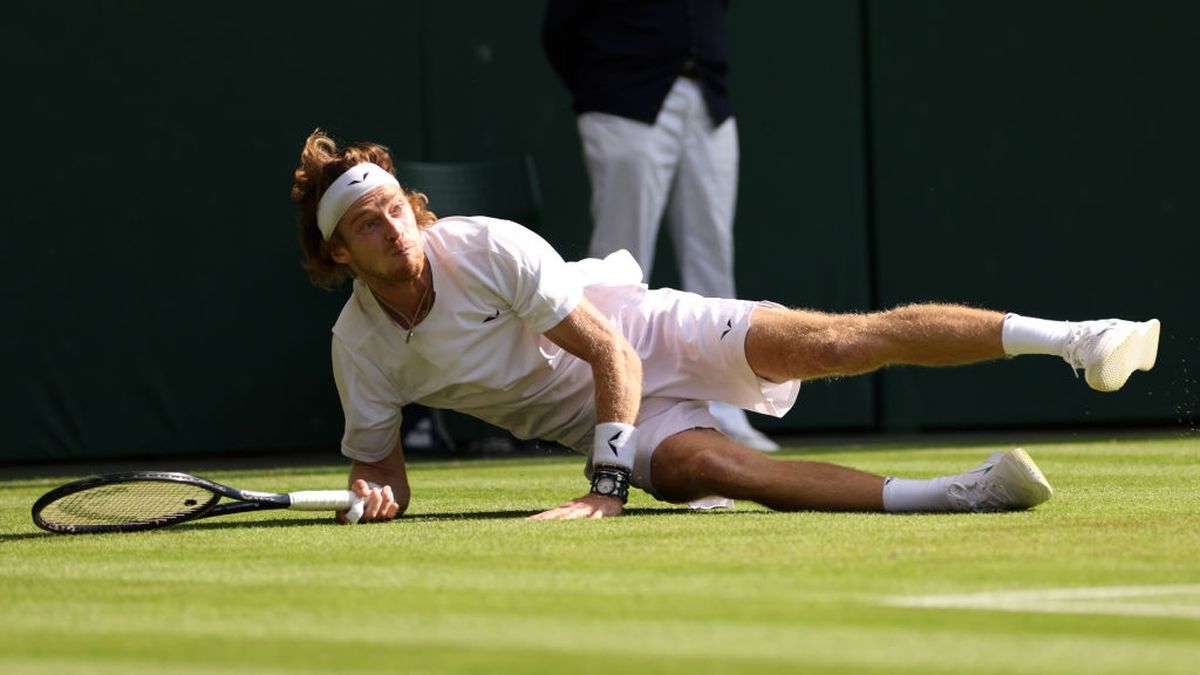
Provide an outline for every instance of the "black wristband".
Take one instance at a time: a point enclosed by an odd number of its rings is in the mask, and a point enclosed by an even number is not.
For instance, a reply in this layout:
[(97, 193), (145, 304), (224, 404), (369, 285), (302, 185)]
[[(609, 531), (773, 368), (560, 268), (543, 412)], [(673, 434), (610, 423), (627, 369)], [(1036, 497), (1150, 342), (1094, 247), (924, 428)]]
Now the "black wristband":
[(594, 467), (591, 483), (591, 493), (606, 496), (611, 496), (619, 498), (623, 504), (627, 502), (628, 497), (630, 473), (626, 469), (614, 466), (603, 465)]

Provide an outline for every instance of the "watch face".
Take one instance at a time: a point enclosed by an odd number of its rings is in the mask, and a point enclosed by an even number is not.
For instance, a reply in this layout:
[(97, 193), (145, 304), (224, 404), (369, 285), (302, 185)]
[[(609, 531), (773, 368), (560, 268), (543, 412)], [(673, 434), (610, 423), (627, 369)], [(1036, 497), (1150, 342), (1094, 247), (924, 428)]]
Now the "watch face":
[(613, 478), (606, 476), (602, 476), (597, 479), (595, 484), (596, 492), (603, 495), (613, 495), (616, 491), (616, 484)]

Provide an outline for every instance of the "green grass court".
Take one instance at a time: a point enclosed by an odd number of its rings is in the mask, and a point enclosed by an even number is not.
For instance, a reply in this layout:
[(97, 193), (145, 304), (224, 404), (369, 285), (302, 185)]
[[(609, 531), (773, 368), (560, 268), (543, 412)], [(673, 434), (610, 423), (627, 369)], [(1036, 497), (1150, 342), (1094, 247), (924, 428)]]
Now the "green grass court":
[[(655, 502), (640, 491), (630, 497), (630, 515), (602, 522), (527, 522), (520, 518), (583, 492), (580, 459), (561, 457), (409, 465), (414, 498), (407, 517), (390, 524), (342, 528), (312, 514), (276, 511), (237, 515), (143, 533), (72, 537), (43, 533), (30, 522), (29, 507), (39, 494), (73, 477), (0, 482), (0, 673), (455, 673), (784, 673), (851, 672), (944, 673), (1196, 673), (1200, 659), (1200, 438), (1180, 432), (1175, 438), (1025, 444), (1057, 490), (1055, 499), (1032, 512), (990, 515), (906, 516), (769, 512), (744, 502), (733, 512), (694, 513)], [(808, 448), (785, 453), (914, 478), (967, 469), (997, 446)], [(239, 487), (272, 491), (340, 487), (345, 469), (332, 465), (311, 469), (196, 472)]]

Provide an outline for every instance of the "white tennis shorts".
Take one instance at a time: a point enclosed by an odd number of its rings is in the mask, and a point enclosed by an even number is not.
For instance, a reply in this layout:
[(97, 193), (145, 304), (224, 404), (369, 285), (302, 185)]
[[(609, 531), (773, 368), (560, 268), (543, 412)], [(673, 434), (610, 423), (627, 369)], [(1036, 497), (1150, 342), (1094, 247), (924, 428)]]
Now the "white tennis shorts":
[[(759, 378), (749, 366), (745, 352), (745, 342), (753, 310), (760, 306), (780, 306), (773, 303), (710, 298), (671, 289), (647, 291), (641, 302), (618, 308), (609, 316), (641, 356), (643, 365), (643, 395), (637, 425), (635, 466), (630, 483), (652, 494), (651, 459), (654, 452), (665, 439), (679, 432), (697, 428), (717, 428), (716, 421), (709, 412), (708, 401), (717, 400), (755, 412), (781, 417), (790, 410), (798, 395), (800, 380), (775, 384)], [(591, 479), (591, 465), (589, 460), (584, 473)]]

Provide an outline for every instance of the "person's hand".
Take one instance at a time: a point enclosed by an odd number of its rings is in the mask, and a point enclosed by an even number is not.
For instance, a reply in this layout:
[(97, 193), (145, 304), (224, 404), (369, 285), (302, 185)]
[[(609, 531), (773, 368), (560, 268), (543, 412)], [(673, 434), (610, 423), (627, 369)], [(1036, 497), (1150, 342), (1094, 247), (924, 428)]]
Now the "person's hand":
[(558, 520), (587, 518), (594, 519), (620, 515), (624, 509), (620, 498), (590, 493), (584, 496), (563, 504), (558, 507), (529, 517), (528, 519), (537, 520)]
[[(355, 479), (349, 488), (356, 494), (364, 498), (363, 513), (359, 522), (385, 521), (395, 518), (400, 508), (390, 485), (381, 485), (361, 479)], [(337, 513), (337, 520), (344, 524), (348, 523), (345, 510)]]

